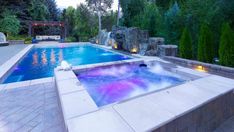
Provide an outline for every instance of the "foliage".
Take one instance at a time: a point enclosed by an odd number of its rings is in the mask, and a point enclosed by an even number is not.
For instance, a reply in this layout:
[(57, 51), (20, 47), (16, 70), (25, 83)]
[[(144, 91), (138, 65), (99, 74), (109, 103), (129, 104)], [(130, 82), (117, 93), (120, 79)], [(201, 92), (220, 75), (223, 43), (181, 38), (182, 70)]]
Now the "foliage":
[(57, 21), (58, 20), (59, 10), (57, 7), (56, 2), (55, 0), (45, 0), (45, 2), (44, 2), (48, 10), (48, 12), (49, 14), (47, 19), (53, 21)]
[(179, 43), (179, 41), (183, 27), (184, 27), (183, 20), (181, 17), (181, 10), (178, 3), (176, 2), (165, 12), (164, 17), (164, 29), (163, 36), (167, 38), (168, 39), (166, 39), (168, 43), (177, 44)]
[(25, 35), (16, 35), (12, 36), (13, 35), (9, 36), (8, 35), (7, 40), (24, 40), (25, 44), (31, 44), (32, 42), (32, 37), (29, 37)]
[(106, 13), (105, 14), (102, 18), (102, 21), (103, 29), (107, 29), (107, 31), (111, 31), (112, 30), (112, 26), (116, 24), (117, 22), (117, 12), (111, 11)]
[(197, 57), (199, 61), (207, 62), (212, 63), (213, 60), (215, 55), (214, 50), (214, 41), (213, 41), (214, 39), (212, 33), (209, 28), (207, 24), (202, 24), (200, 31), (198, 45), (198, 54), (197, 52), (198, 56)]
[(222, 32), (220, 41), (219, 56), (219, 60), (220, 64), (227, 66), (234, 66), (234, 34), (228, 23), (224, 23), (222, 27)]
[(135, 18), (133, 17), (136, 17), (141, 13), (144, 11), (146, 1), (144, 0), (120, 0), (120, 4), (122, 8), (123, 15), (122, 17), (122, 21), (123, 25), (129, 27), (133, 26), (133, 22), (136, 20), (132, 20)]
[(188, 27), (184, 28), (180, 41), (179, 46), (179, 53), (180, 57), (188, 59), (192, 59), (193, 56), (192, 51), (193, 53), (192, 48), (192, 42), (190, 33), (188, 28), (186, 28)]
[(7, 11), (3, 13), (3, 19), (0, 20), (0, 31), (6, 33), (8, 34), (6, 35), (14, 35), (18, 34), (20, 27), (20, 23), (18, 19), (17, 19), (15, 15), (14, 15), (8, 11)]
[(150, 36), (158, 36), (156, 35), (160, 33), (161, 16), (158, 9), (156, 5), (147, 3), (144, 4), (146, 4), (144, 10), (138, 15), (133, 18), (132, 26), (139, 27), (142, 29), (145, 29), (149, 31)]
[(75, 42), (76, 40), (76, 38), (74, 37), (67, 37), (65, 41), (66, 42)]
[(108, 8), (109, 9), (110, 9), (113, 2), (113, 0), (86, 0), (86, 2), (88, 6), (90, 9), (98, 14), (98, 18), (99, 22), (98, 20), (99, 26), (99, 34), (102, 29), (102, 20), (101, 18), (102, 14), (106, 12)]

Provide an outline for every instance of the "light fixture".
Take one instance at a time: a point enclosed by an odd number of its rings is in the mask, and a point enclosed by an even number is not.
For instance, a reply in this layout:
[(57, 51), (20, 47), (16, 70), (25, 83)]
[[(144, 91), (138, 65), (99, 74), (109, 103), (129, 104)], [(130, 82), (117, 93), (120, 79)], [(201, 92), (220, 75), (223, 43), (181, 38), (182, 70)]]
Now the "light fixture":
[(96, 38), (96, 44), (100, 43), (99, 42), (98, 38), (97, 40)]
[(113, 46), (115, 48), (113, 49), (118, 49), (118, 44), (115, 42)]
[(200, 65), (197, 65), (195, 68), (195, 70), (202, 72), (207, 72), (204, 66)]
[(139, 50), (135, 47), (133, 48), (132, 48), (130, 52), (133, 53), (137, 53), (138, 51)]

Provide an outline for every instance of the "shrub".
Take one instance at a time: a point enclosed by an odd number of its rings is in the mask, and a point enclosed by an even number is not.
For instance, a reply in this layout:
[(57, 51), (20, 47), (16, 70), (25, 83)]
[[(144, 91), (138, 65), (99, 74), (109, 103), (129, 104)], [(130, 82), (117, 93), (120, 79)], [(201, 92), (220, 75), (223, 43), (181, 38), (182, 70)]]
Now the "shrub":
[(219, 49), (219, 61), (221, 65), (230, 66), (234, 66), (234, 34), (228, 23), (224, 23), (222, 27), (220, 42)]
[(187, 27), (185, 28), (184, 29), (180, 40), (179, 47), (179, 53), (180, 57), (188, 59), (192, 59), (192, 53), (193, 55), (192, 50), (193, 52), (192, 47), (192, 42), (190, 33)]
[(76, 38), (72, 37), (67, 37), (65, 40), (65, 42), (76, 42)]
[(207, 24), (202, 24), (200, 31), (198, 42), (198, 46), (197, 59), (200, 61), (211, 63), (212, 63), (213, 59), (215, 55), (214, 47), (215, 45), (214, 46), (214, 41), (212, 33), (209, 28)]
[(1, 32), (7, 33), (7, 37), (9, 35), (14, 35), (18, 34), (20, 27), (20, 22), (16, 17), (16, 16), (11, 13), (12, 12), (7, 11), (3, 13), (3, 19), (0, 20), (0, 32)]

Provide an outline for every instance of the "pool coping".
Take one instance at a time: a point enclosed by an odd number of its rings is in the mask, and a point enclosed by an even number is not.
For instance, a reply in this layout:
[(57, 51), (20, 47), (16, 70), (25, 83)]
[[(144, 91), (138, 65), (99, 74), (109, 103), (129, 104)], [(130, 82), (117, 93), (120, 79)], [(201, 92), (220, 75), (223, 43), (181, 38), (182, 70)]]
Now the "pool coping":
[[(174, 72), (178, 72), (193, 74), (200, 77), (199, 79), (193, 80), (177, 86), (173, 86), (172, 88), (150, 93), (139, 97), (134, 98), (124, 101), (98, 108), (91, 97), (92, 96), (88, 96), (87, 97), (88, 93), (85, 89), (80, 83), (75, 74), (78, 70), (86, 70), (101, 66), (105, 66), (117, 64), (132, 63), (138, 63), (142, 61), (147, 61), (144, 57), (142, 60), (127, 62), (108, 63), (100, 65), (94, 64), (84, 66), (76, 67), (70, 71), (60, 71), (55, 68), (55, 78), (56, 86), (59, 97), (60, 103), (62, 108), (65, 125), (65, 128), (70, 132), (76, 131), (79, 129), (80, 131), (85, 130), (89, 130), (91, 126), (86, 126), (82, 123), (89, 121), (98, 125), (94, 125), (102, 131), (105, 131), (107, 128), (99, 127), (103, 125), (102, 123), (110, 124), (111, 127), (117, 120), (118, 124), (114, 124), (118, 127), (118, 130), (107, 129), (108, 131), (149, 131), (154, 130), (167, 123), (207, 103), (233, 90), (234, 88), (230, 82), (234, 82), (234, 80), (210, 74), (196, 71), (192, 69), (179, 66), (173, 69)], [(186, 93), (194, 97), (185, 96), (187, 97), (179, 97), (189, 101), (188, 104), (184, 104), (184, 110), (177, 109), (176, 113), (172, 110), (165, 109), (165, 104), (163, 109), (158, 108), (154, 110), (165, 114), (165, 118), (160, 121), (156, 121), (156, 123), (149, 127), (142, 129), (138, 127), (139, 123), (133, 123), (137, 120), (132, 120), (133, 117), (128, 116), (128, 114), (125, 114), (127, 109), (131, 109), (131, 102), (137, 101), (139, 100), (150, 104), (149, 101), (149, 96), (157, 96), (158, 93), (165, 94), (165, 96), (171, 96), (167, 94), (171, 92), (174, 93), (177, 98), (178, 96), (177, 93)], [(109, 119), (108, 121), (99, 122), (94, 117), (101, 115), (98, 113), (107, 112), (113, 113), (108, 117), (102, 116)], [(201, 81), (206, 85), (212, 86), (207, 88), (206, 88), (199, 82)], [(193, 95), (194, 90), (202, 95)], [(189, 87), (192, 90), (190, 91), (183, 90), (185, 86), (185, 89)], [(207, 84), (207, 80), (215, 83)], [(160, 102), (155, 105), (162, 106)], [(219, 86), (225, 87), (224, 89), (220, 89)], [(136, 109), (145, 109), (140, 107)], [(155, 113), (151, 111), (153, 116)], [(143, 119), (146, 117), (141, 115)], [(72, 98), (77, 98), (73, 101)], [(78, 104), (77, 99), (80, 99)], [(134, 108), (138, 106), (133, 105)], [(154, 61), (150, 59), (148, 61)], [(224, 85), (223, 82), (227, 82)], [(195, 97), (198, 100), (194, 100)], [(176, 103), (180, 104), (178, 101)], [(220, 82), (217, 84), (216, 82)], [(171, 97), (168, 99), (172, 99)]]

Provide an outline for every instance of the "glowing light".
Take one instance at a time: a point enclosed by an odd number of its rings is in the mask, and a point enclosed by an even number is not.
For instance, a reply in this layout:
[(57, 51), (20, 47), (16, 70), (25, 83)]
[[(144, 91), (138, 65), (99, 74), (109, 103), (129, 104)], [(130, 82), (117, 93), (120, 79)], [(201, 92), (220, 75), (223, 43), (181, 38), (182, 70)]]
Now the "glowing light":
[(137, 53), (138, 51), (138, 49), (136, 47), (131, 49), (131, 53)]
[(99, 42), (97, 38), (96, 43), (97, 45)]
[(114, 47), (113, 45), (114, 49), (118, 49), (118, 47), (117, 43), (114, 43)]
[(197, 66), (196, 66), (195, 70), (202, 72), (207, 72), (207, 71), (204, 66), (199, 65)]

